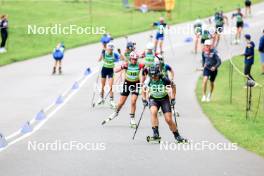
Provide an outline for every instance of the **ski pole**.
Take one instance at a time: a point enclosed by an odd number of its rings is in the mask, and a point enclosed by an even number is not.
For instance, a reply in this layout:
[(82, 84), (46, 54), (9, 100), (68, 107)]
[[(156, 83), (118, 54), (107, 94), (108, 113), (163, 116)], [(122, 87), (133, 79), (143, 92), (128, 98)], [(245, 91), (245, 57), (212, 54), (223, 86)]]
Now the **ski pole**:
[(140, 124), (141, 120), (143, 116), (143, 114), (145, 110), (146, 106), (144, 106), (144, 107), (139, 120), (137, 125), (132, 139), (134, 140), (136, 134)]
[[(91, 103), (91, 107), (93, 107), (94, 106), (94, 102), (95, 94), (96, 93), (94, 89)], [(96, 86), (98, 84), (99, 76), (100, 76), (100, 72), (99, 71), (96, 79)]]

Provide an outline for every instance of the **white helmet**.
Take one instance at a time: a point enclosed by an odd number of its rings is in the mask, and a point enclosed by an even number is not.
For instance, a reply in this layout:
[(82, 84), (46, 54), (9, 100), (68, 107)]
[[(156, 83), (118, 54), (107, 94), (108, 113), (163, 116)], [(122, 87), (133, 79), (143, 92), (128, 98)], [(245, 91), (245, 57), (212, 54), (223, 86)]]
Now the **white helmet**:
[(113, 50), (114, 48), (114, 44), (111, 42), (107, 44), (107, 49), (109, 49)]
[(139, 57), (139, 55), (135, 52), (134, 51), (130, 53), (130, 59), (136, 59), (136, 61)]
[(202, 24), (202, 23), (201, 19), (196, 19), (195, 22), (195, 24)]
[(146, 48), (149, 50), (153, 50), (154, 48), (154, 44), (150, 42), (150, 43), (147, 44)]
[(212, 45), (212, 41), (210, 40), (205, 40), (204, 45)]

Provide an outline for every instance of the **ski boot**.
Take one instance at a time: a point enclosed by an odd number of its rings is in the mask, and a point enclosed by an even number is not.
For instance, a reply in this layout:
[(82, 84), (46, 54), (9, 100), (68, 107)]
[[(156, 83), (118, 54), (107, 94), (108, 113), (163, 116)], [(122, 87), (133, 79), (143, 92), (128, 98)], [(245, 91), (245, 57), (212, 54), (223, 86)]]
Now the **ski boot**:
[(134, 130), (137, 126), (134, 116), (133, 118), (131, 114), (130, 123), (130, 128), (134, 128)]
[(181, 136), (178, 131), (174, 131), (176, 132), (173, 132), (174, 137), (176, 141), (176, 143), (188, 143), (188, 140), (182, 137)]
[(159, 133), (158, 126), (154, 127), (152, 127), (153, 132), (153, 136), (152, 137), (148, 136), (147, 137), (146, 139), (148, 143), (160, 143), (161, 139), (161, 136), (160, 138)]

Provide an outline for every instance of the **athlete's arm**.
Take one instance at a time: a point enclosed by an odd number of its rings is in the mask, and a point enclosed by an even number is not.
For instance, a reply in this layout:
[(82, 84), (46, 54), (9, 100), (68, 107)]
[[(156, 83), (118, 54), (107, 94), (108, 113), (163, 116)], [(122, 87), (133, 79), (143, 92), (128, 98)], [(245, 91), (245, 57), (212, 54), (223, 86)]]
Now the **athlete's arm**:
[(171, 86), (169, 87), (172, 91), (171, 99), (175, 99), (176, 95), (176, 86), (173, 81), (172, 81), (165, 77), (164, 79), (163, 77), (163, 81), (166, 86)]
[(166, 66), (166, 70), (170, 73), (170, 77), (173, 82), (174, 79), (174, 72), (172, 68), (171, 69), (171, 65), (170, 67), (167, 63), (165, 66)]
[(126, 61), (125, 63), (117, 67), (115, 67), (114, 72), (117, 73), (123, 70), (126, 70), (128, 68), (128, 64)]

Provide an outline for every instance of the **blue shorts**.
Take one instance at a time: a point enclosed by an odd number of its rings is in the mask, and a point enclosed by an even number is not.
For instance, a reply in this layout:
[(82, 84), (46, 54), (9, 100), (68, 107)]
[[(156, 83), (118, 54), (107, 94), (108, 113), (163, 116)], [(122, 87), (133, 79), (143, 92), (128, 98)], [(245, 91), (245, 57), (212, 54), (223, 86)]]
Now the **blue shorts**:
[(109, 68), (103, 67), (101, 73), (101, 78), (108, 78), (106, 77), (110, 78), (113, 78), (113, 74), (114, 74), (113, 68)]
[(260, 60), (261, 64), (264, 64), (264, 52), (260, 52)]
[(53, 58), (57, 61), (60, 61), (64, 58), (62, 57), (55, 57)]
[(212, 71), (207, 68), (205, 68), (203, 72), (203, 76), (206, 76), (210, 78), (208, 79), (212, 82), (214, 82), (216, 78), (217, 74), (217, 70), (213, 71)]
[(156, 40), (164, 40), (164, 34), (157, 33), (156, 36)]

